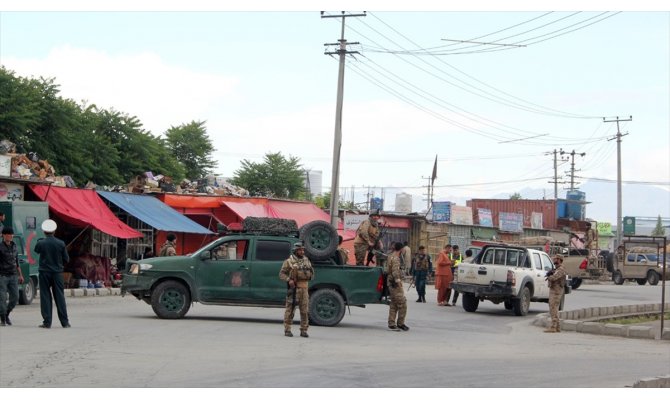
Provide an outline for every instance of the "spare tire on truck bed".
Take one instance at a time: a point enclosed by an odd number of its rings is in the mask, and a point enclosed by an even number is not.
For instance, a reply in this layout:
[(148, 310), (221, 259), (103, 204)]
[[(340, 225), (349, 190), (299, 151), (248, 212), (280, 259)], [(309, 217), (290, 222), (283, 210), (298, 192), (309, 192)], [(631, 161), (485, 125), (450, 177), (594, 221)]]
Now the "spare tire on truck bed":
[(336, 253), (339, 239), (337, 231), (327, 221), (317, 220), (303, 225), (300, 229), (299, 237), (302, 241), (305, 248), (305, 253), (310, 260), (317, 261), (321, 261), (329, 259)]

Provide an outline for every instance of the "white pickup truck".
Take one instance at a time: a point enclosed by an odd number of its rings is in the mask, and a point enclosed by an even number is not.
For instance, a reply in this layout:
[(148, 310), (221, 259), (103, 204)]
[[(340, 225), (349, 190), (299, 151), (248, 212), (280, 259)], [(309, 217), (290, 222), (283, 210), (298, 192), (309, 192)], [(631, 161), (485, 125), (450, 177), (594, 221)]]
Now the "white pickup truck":
[[(459, 291), (462, 295), (463, 308), (468, 312), (476, 312), (480, 301), (489, 300), (495, 304), (504, 303), (506, 309), (511, 310), (518, 316), (527, 315), (531, 301), (548, 303), (549, 289), (546, 279), (546, 273), (554, 268), (553, 262), (546, 252), (519, 246), (499, 245), (486, 245), (471, 262), (461, 262), (458, 266), (452, 289)], [(568, 277), (565, 294), (571, 291)], [(564, 297), (562, 297), (559, 309), (563, 309)]]

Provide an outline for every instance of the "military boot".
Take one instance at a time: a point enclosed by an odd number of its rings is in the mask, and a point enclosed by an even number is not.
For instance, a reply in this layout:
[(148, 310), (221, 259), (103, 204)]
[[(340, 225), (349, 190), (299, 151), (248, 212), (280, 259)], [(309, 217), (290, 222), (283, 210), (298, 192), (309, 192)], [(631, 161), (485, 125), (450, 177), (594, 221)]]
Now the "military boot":
[(0, 326), (6, 326), (6, 316), (4, 315), (0, 315)]
[(422, 298), (420, 295), (416, 302), (422, 302)]
[(293, 337), (293, 335), (291, 331), (285, 331), (285, 336), (288, 337)]
[(6, 325), (11, 326), (12, 324), (9, 317), (10, 312), (8, 311), (4, 318)]
[(306, 338), (310, 337), (309, 336), (306, 331), (301, 331), (300, 336)]

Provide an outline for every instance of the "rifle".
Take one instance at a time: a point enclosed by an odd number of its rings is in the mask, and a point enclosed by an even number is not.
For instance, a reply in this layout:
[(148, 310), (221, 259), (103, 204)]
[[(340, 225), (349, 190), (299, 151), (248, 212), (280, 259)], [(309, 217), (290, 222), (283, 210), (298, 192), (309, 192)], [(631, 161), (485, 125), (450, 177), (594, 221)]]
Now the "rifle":
[[(384, 235), (386, 231), (386, 222), (380, 226), (378, 238), (376, 240), (374, 246), (368, 246), (368, 252), (365, 266), (368, 266), (377, 255), (375, 264), (379, 265), (380, 258), (384, 259), (386, 255), (382, 251), (378, 250), (381, 248), (381, 240)], [(383, 257), (378, 257), (381, 255)]]
[(410, 289), (414, 286), (415, 286), (415, 276), (413, 276), (407, 291), (409, 292)]
[[(294, 282), (294, 285), (292, 289), (292, 310), (294, 310), (295, 309), (297, 300), (296, 301), (297, 293), (297, 279), (295, 279), (297, 274), (297, 273), (294, 268), (291, 272), (291, 278)], [(289, 288), (290, 290), (290, 285)]]

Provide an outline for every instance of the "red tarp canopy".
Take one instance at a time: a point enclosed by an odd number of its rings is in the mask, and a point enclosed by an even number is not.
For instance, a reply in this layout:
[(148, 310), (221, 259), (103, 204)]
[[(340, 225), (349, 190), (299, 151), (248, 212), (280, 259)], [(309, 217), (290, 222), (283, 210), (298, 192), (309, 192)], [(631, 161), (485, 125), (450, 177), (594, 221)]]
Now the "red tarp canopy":
[(321, 220), (329, 222), (330, 218), (329, 214), (325, 212), (312, 203), (294, 202), (271, 200), (269, 202), (269, 208), (273, 217), (289, 219), (295, 220), (299, 227), (300, 227), (314, 220)]
[(32, 184), (28, 186), (41, 200), (49, 203), (49, 208), (61, 219), (67, 223), (79, 227), (92, 227), (117, 238), (126, 239), (144, 237), (141, 233), (133, 229), (117, 218), (105, 204), (94, 190), (86, 189), (69, 188)]
[(247, 202), (224, 201), (226, 200), (222, 201), (223, 205), (227, 207), (234, 213), (242, 220), (247, 217), (273, 217), (270, 212), (266, 204), (262, 204)]

